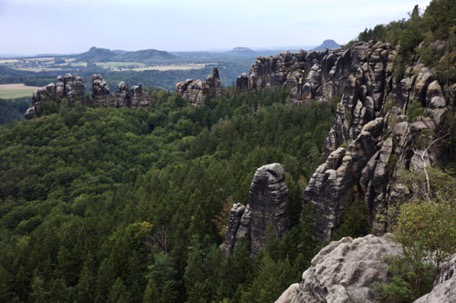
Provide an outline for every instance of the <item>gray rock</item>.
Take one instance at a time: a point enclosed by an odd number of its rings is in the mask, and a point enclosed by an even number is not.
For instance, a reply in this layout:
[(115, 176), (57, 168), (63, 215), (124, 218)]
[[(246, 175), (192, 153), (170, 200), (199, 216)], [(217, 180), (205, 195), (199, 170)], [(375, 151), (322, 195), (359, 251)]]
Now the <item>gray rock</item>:
[(297, 287), (295, 283), (287, 289), (275, 303), (319, 303), (323, 302), (330, 303), (355, 303), (359, 302), (368, 303), (378, 302), (373, 286), (377, 283), (387, 282), (389, 278), (387, 274), (388, 266), (382, 258), (386, 255), (401, 255), (401, 248), (391, 240), (392, 236), (388, 234), (383, 237), (377, 237), (370, 235), (360, 238), (354, 239), (346, 237), (338, 241), (332, 242), (321, 250), (313, 259), (309, 268), (303, 273), (301, 281)]
[(240, 75), (242, 76), (237, 77), (236, 82), (236, 88), (238, 92), (244, 92), (248, 90), (248, 81), (249, 83), (248, 75), (245, 73), (244, 73)]
[(225, 241), (220, 248), (226, 254), (230, 254), (235, 250), (237, 241), (244, 239), (249, 242), (250, 251), (252, 255), (258, 254), (266, 244), (268, 228), (272, 228), (275, 235), (279, 238), (283, 238), (290, 225), (289, 219), (288, 190), (285, 181), (285, 174), (281, 164), (275, 163), (259, 167), (255, 173), (250, 187), (249, 196), (249, 203), (246, 207), (240, 204), (234, 204), (230, 212), (226, 230)]
[(249, 194), (249, 203), (251, 215), (250, 231), (251, 247), (251, 253), (255, 255), (260, 252), (266, 243), (267, 237), (267, 229), (271, 227), (274, 229), (275, 235), (281, 239), (289, 228), (290, 223), (289, 218), (288, 189), (285, 182), (285, 173), (282, 166), (277, 163), (261, 166), (256, 171), (251, 184)]
[[(238, 229), (241, 224), (241, 219), (243, 215), (246, 208), (245, 206), (239, 203), (235, 203), (231, 209), (229, 214), (228, 221), (225, 234), (225, 241), (220, 247), (226, 256), (233, 252), (236, 243), (237, 237), (236, 237)], [(250, 221), (244, 223), (247, 223), (247, 227), (251, 226), (250, 225)]]
[(118, 85), (118, 89), (116, 93), (116, 106), (119, 107), (131, 107), (131, 97), (130, 92), (128, 88), (128, 85), (123, 81), (121, 81)]
[(94, 74), (92, 77), (92, 100), (93, 100), (98, 104), (107, 107), (117, 107), (115, 99), (111, 96), (110, 89), (108, 84), (104, 79), (102, 75), (98, 74)]
[(26, 111), (24, 115), (24, 118), (28, 120), (35, 118), (37, 116), (36, 113), (35, 107), (31, 106), (33, 107), (29, 107)]
[(412, 303), (445, 303), (456, 302), (456, 255), (453, 255), (453, 258), (447, 263), (443, 266), (439, 274), (434, 282), (434, 286), (431, 292), (421, 297)]
[(295, 284), (290, 285), (288, 289), (284, 292), (282, 294), (275, 302), (276, 303), (290, 303), (293, 299), (297, 297), (299, 289), (300, 284), (299, 283), (295, 283)]
[(148, 106), (148, 102), (141, 97), (143, 97), (143, 93), (142, 86), (141, 84), (133, 86), (132, 86), (130, 91), (131, 101), (131, 107), (133, 108), (137, 108), (144, 107)]
[(212, 76), (207, 77), (206, 81), (200, 80), (189, 79), (176, 83), (176, 93), (179, 94), (191, 104), (195, 106), (201, 105), (211, 94), (219, 95), (221, 91), (221, 83), (218, 68), (214, 67)]
[(83, 80), (79, 77), (75, 77), (70, 74), (66, 74), (64, 77), (58, 76), (55, 83), (50, 83), (44, 87), (42, 87), (33, 92), (32, 97), (32, 102), (31, 106), (23, 116), (27, 119), (31, 119), (40, 115), (41, 113), (40, 108), (40, 104), (43, 98), (48, 98), (55, 101), (56, 103), (60, 103), (63, 98), (67, 98), (69, 104), (80, 103), (84, 103), (85, 87)]

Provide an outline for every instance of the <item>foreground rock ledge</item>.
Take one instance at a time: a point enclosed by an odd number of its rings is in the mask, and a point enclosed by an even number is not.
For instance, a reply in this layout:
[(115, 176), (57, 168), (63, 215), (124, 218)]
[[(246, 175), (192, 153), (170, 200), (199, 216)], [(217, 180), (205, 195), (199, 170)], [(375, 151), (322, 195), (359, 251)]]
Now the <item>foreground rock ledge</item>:
[(311, 265), (302, 275), (302, 282), (291, 285), (274, 303), (335, 303), (376, 302), (374, 288), (375, 283), (387, 282), (387, 265), (383, 259), (384, 255), (397, 255), (402, 253), (401, 247), (392, 241), (392, 235), (388, 234), (380, 238), (372, 235), (354, 239), (347, 237), (331, 243), (320, 251), (313, 259)]

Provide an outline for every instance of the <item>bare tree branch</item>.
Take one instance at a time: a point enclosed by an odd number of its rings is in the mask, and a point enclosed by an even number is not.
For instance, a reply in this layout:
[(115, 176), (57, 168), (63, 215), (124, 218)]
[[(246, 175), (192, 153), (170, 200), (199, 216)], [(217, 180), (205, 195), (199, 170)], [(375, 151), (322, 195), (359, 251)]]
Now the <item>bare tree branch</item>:
[(430, 200), (429, 193), (431, 192), (429, 176), (427, 169), (427, 166), (425, 158), (428, 153), (428, 151), (432, 145), (433, 145), (438, 141), (450, 135), (449, 133), (448, 133), (443, 136), (437, 138), (430, 143), (423, 152), (420, 153), (413, 149), (412, 150), (415, 155), (418, 155), (423, 163), (423, 170), (425, 175), (426, 181), (426, 189), (425, 193), (428, 200)]

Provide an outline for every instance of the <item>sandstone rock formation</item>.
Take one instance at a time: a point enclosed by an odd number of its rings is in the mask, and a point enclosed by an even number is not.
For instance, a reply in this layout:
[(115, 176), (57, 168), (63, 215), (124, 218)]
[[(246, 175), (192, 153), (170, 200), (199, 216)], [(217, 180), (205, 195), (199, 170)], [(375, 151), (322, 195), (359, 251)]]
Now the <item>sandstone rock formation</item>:
[(98, 74), (94, 74), (92, 77), (92, 100), (97, 104), (107, 107), (116, 107), (116, 102), (115, 98), (112, 98), (109, 86), (105, 79), (104, 79), (102, 75)]
[(332, 242), (321, 250), (313, 259), (309, 268), (303, 273), (301, 282), (290, 286), (274, 303), (336, 303), (378, 302), (374, 290), (374, 284), (388, 281), (387, 271), (388, 267), (383, 258), (386, 255), (398, 255), (402, 254), (401, 247), (394, 243), (390, 234), (380, 237), (369, 235), (361, 238), (353, 239), (348, 237)]
[(219, 94), (221, 89), (221, 84), (218, 67), (213, 67), (213, 76), (208, 76), (205, 81), (201, 80), (188, 79), (184, 81), (176, 83), (176, 92), (182, 96), (191, 104), (197, 106), (202, 104), (206, 100), (209, 95), (214, 94)]
[[(419, 63), (406, 68), (402, 78), (394, 79), (394, 60), (398, 52), (391, 44), (378, 42), (359, 42), (350, 48), (344, 49), (290, 53), (286, 52), (270, 57), (259, 57), (251, 69), (249, 75), (241, 75), (236, 81), (238, 91), (285, 87), (291, 90), (289, 98), (291, 102), (301, 102), (311, 99), (337, 103), (336, 118), (323, 146), (323, 155), (326, 160), (314, 173), (304, 193), (304, 204), (311, 203), (317, 212), (316, 233), (320, 240), (329, 239), (343, 221), (346, 210), (356, 200), (366, 205), (370, 213), (369, 222), (375, 235), (387, 232), (391, 219), (388, 215), (388, 209), (412, 193), (397, 180), (402, 169), (422, 173), (424, 164), (418, 156), (437, 135), (443, 122), (449, 104), (455, 104), (456, 86), (445, 87), (438, 82), (434, 71)], [(439, 159), (438, 148), (434, 147), (427, 150), (426, 163), (427, 167)], [(417, 108), (423, 110), (423, 114), (413, 118)]]
[(131, 99), (131, 107), (134, 108), (145, 107), (149, 105), (149, 102), (143, 98), (143, 92), (142, 85), (140, 84), (138, 85), (132, 86), (130, 91)]
[(238, 92), (243, 92), (248, 91), (248, 83), (249, 79), (247, 74), (245, 73), (244, 73), (240, 75), (242, 76), (238, 76), (236, 80), (236, 87)]
[(426, 303), (430, 302), (435, 303), (441, 303), (456, 302), (456, 253), (447, 264), (443, 265), (439, 274), (434, 282), (434, 286), (431, 292), (421, 297), (412, 303)]
[(73, 104), (79, 102), (84, 103), (85, 86), (83, 80), (78, 76), (76, 77), (71, 74), (66, 74), (64, 77), (58, 76), (55, 83), (51, 83), (44, 87), (40, 88), (33, 93), (32, 98), (32, 103), (23, 116), (27, 119), (31, 119), (41, 114), (40, 105), (41, 101), (46, 98), (51, 100), (55, 100), (59, 104), (63, 98), (67, 99), (69, 104)]
[(130, 107), (131, 105), (131, 95), (127, 84), (123, 81), (121, 81), (118, 85), (118, 89), (116, 93), (117, 106), (120, 107)]
[(249, 244), (251, 254), (255, 255), (259, 253), (266, 243), (268, 228), (272, 228), (275, 234), (278, 238), (282, 238), (289, 227), (289, 220), (288, 189), (285, 182), (285, 174), (281, 164), (275, 163), (259, 167), (255, 173), (249, 191), (249, 202), (247, 206), (239, 204), (234, 204), (230, 212), (227, 226), (225, 242), (221, 246), (222, 251), (226, 254), (232, 253), (236, 246), (236, 242), (244, 238)]
[(119, 83), (117, 92), (114, 96), (111, 92), (108, 84), (101, 74), (96, 74), (92, 76), (92, 91), (91, 100), (85, 97), (85, 86), (83, 80), (78, 76), (75, 77), (68, 73), (64, 77), (58, 76), (55, 83), (51, 83), (44, 87), (40, 88), (33, 93), (31, 107), (29, 107), (24, 115), (25, 119), (31, 119), (40, 115), (40, 103), (45, 98), (60, 103), (63, 98), (67, 99), (70, 105), (78, 102), (86, 105), (90, 104), (94, 104), (106, 107), (129, 107), (133, 108), (146, 107), (150, 104), (144, 97), (142, 85), (133, 86), (129, 91), (127, 84), (123, 81)]

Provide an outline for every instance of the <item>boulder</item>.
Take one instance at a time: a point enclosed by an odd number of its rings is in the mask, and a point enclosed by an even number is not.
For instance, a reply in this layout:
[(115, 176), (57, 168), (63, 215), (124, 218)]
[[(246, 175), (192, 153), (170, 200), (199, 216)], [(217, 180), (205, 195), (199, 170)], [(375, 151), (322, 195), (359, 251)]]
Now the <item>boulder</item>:
[(376, 297), (374, 285), (378, 283), (387, 282), (389, 278), (387, 274), (389, 268), (383, 257), (387, 255), (398, 255), (402, 253), (401, 247), (393, 242), (391, 234), (380, 237), (376, 237), (372, 235), (354, 239), (348, 237), (332, 242), (321, 250), (312, 260), (311, 265), (302, 275), (302, 280), (298, 285), (294, 284), (281, 295), (274, 303), (355, 303), (359, 302), (368, 303), (379, 302)]

